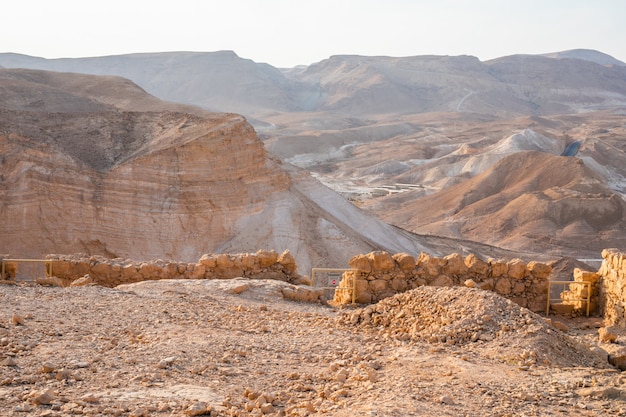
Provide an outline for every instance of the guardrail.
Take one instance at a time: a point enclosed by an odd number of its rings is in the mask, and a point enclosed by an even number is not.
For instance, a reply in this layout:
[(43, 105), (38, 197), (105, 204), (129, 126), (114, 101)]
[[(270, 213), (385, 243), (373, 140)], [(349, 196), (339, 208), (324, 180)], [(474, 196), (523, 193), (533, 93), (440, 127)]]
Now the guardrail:
[(552, 285), (583, 285), (587, 287), (587, 298), (581, 298), (569, 299), (568, 301), (586, 301), (586, 316), (588, 317), (590, 312), (591, 290), (591, 282), (585, 281), (549, 281), (547, 288), (547, 298), (546, 315), (549, 315), (551, 301), (562, 300), (561, 298), (551, 298), (551, 289)]
[[(6, 264), (9, 263), (45, 263), (45, 273), (47, 278), (53, 276), (53, 270), (52, 265), (54, 261), (46, 259), (18, 259), (8, 258), (6, 259), (2, 259), (0, 270), (0, 279), (4, 279), (6, 271)], [(17, 265), (16, 267), (16, 276), (17, 274)]]
[[(341, 275), (345, 272), (354, 270), (350, 268), (312, 268), (311, 273), (311, 278), (312, 286), (327, 289), (333, 289), (336, 291), (345, 292), (345, 291), (349, 292), (353, 304), (355, 303), (356, 295), (356, 278), (352, 278), (352, 286), (340, 286), (342, 280)], [(331, 276), (326, 286), (319, 286), (319, 282), (316, 279), (316, 274), (324, 272)]]

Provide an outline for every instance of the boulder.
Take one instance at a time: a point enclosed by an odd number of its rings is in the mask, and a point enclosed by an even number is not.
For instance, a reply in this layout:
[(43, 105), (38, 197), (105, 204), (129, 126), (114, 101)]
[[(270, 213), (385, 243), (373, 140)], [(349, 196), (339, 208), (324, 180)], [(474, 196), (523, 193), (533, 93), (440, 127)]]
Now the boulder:
[(552, 271), (552, 267), (544, 263), (534, 261), (530, 261), (527, 266), (528, 270), (532, 273), (534, 277), (542, 279), (547, 279), (551, 275)]
[(371, 252), (368, 256), (371, 261), (372, 266), (373, 270), (378, 271), (388, 271), (394, 269), (396, 265), (394, 260), (392, 256), (388, 252), (382, 251), (374, 251), (376, 252)]
[(527, 266), (521, 259), (516, 258), (512, 260), (511, 259), (508, 263), (508, 276), (515, 279), (521, 279), (527, 276), (529, 272)]
[(393, 255), (393, 258), (397, 263), (401, 270), (407, 272), (415, 269), (416, 263), (415, 258), (409, 254), (403, 253), (398, 253)]
[(484, 276), (487, 275), (489, 268), (489, 264), (476, 256), (477, 255), (471, 254), (465, 258), (465, 264), (471, 273)]

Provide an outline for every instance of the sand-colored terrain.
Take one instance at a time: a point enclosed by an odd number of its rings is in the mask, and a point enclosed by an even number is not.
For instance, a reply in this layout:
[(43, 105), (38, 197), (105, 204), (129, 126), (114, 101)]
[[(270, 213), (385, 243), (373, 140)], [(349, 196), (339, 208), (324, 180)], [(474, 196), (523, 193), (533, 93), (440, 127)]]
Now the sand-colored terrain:
[[(467, 288), (421, 288), (371, 305), (371, 324), (362, 323), (367, 309), (338, 310), (328, 306), (284, 301), (281, 288), (290, 285), (276, 281), (238, 279), (232, 280), (150, 281), (110, 289), (94, 286), (63, 289), (22, 284), (0, 286), (0, 401), (4, 416), (57, 416), (76, 415), (107, 416), (183, 416), (187, 415), (238, 416), (355, 416), (614, 416), (626, 414), (625, 378), (606, 363), (606, 356), (589, 349), (597, 344), (598, 319), (558, 320), (561, 331), (540, 317), (493, 294)], [(400, 338), (397, 327), (422, 323), (424, 338)], [(480, 337), (465, 339), (458, 336), (477, 331)]]

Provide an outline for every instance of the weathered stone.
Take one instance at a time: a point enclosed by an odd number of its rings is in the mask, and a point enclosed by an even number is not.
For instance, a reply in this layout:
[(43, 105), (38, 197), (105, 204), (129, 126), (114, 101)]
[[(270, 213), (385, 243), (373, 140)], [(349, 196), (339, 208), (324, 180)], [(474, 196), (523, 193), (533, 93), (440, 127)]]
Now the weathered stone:
[(200, 258), (199, 263), (209, 268), (215, 268), (217, 264), (217, 262), (216, 255), (212, 254), (205, 254)]
[(528, 269), (526, 264), (520, 259), (516, 258), (508, 262), (508, 276), (515, 279), (522, 279), (528, 275)]
[(477, 255), (471, 254), (465, 258), (465, 264), (468, 268), (470, 272), (474, 274), (481, 275), (486, 275), (489, 269), (489, 264), (476, 256)]
[(89, 284), (94, 284), (94, 279), (88, 274), (84, 276), (73, 281), (70, 285), (71, 286), (73, 287), (91, 285)]
[(278, 257), (277, 262), (283, 266), (283, 270), (288, 274), (295, 274), (297, 269), (297, 265), (295, 259), (289, 250), (286, 250)]
[(314, 303), (320, 302), (320, 301), (324, 295), (324, 289), (319, 289), (303, 287), (294, 286), (287, 288), (282, 288), (281, 291), (284, 299), (292, 301)]
[(608, 327), (602, 327), (598, 330), (600, 343), (601, 342), (606, 343), (615, 343), (617, 339), (617, 335), (615, 331), (614, 327), (610, 326)]
[(471, 279), (468, 279), (464, 281), (464, 285), (469, 288), (476, 288), (477, 286), (476, 282), (475, 281)]
[(374, 280), (369, 282), (369, 290), (374, 293), (380, 293), (388, 289), (388, 283), (386, 280), (380, 279), (378, 280)]
[(589, 282), (593, 284), (597, 282), (600, 277), (598, 273), (586, 271), (579, 268), (574, 268), (573, 273), (574, 280), (578, 282)]
[(265, 250), (258, 250), (255, 255), (258, 257), (258, 261), (261, 268), (267, 268), (277, 263), (279, 254), (272, 250), (269, 251)]
[(490, 260), (489, 263), (491, 271), (491, 276), (494, 277), (500, 277), (506, 275), (508, 272), (508, 266), (506, 263), (494, 260)]
[(45, 390), (45, 391), (37, 393), (31, 398), (30, 402), (35, 405), (48, 405), (52, 403), (56, 398), (56, 397), (55, 393), (51, 390)]
[(370, 258), (373, 269), (379, 271), (386, 271), (391, 270), (395, 268), (395, 262), (391, 255), (387, 252), (383, 251), (377, 251), (369, 253), (368, 257)]
[(349, 260), (349, 264), (351, 268), (359, 271), (368, 272), (368, 273), (372, 271), (372, 264), (370, 258), (366, 255), (359, 254), (355, 256)]
[(402, 271), (406, 272), (415, 269), (416, 263), (415, 258), (409, 254), (403, 253), (396, 253), (392, 257), (398, 265)]
[(445, 257), (444, 258), (446, 262), (443, 268), (443, 272), (448, 275), (462, 275), (467, 273), (468, 269), (462, 256), (456, 252)]
[(544, 263), (539, 262), (535, 261), (530, 261), (527, 266), (528, 270), (537, 278), (543, 279), (547, 279), (551, 275), (552, 271), (552, 267)]
[(211, 415), (212, 407), (205, 402), (199, 401), (191, 405), (184, 411), (185, 415), (190, 416), (194, 416)]
[(502, 295), (509, 295), (511, 292), (511, 288), (512, 288), (510, 280), (506, 278), (499, 278), (495, 284), (494, 289), (495, 292)]
[(441, 274), (443, 275), (440, 275), (431, 282), (432, 287), (433, 286), (446, 287), (454, 286), (454, 281), (449, 276), (445, 275)]

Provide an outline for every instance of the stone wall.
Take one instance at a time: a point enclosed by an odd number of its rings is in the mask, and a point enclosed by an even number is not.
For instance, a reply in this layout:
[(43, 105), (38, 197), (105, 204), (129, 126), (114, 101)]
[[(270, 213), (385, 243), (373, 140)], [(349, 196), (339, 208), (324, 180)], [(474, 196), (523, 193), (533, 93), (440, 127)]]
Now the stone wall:
[(110, 259), (98, 256), (90, 256), (82, 254), (70, 255), (49, 255), (45, 258), (52, 262), (52, 277), (40, 280), (44, 284), (71, 286), (96, 284), (108, 287), (148, 280), (169, 279), (226, 279), (238, 277), (273, 279), (297, 284), (307, 281), (298, 274), (295, 260), (288, 250), (279, 255), (273, 251), (260, 250), (256, 253), (230, 254), (207, 254), (202, 256), (197, 263), (187, 263), (158, 260), (139, 262), (121, 258)]
[(604, 249), (602, 253), (603, 262), (597, 274), (599, 275), (599, 290), (598, 303), (605, 320), (605, 326), (615, 326), (626, 327), (626, 254), (616, 249)]
[[(440, 259), (423, 253), (416, 259), (411, 255), (400, 253), (392, 255), (386, 252), (378, 251), (354, 256), (348, 263), (352, 269), (343, 274), (339, 288), (351, 288), (355, 285), (355, 302), (365, 304), (374, 303), (382, 299), (423, 285), (442, 286), (454, 286), (463, 285), (477, 287), (495, 292), (535, 312), (545, 311), (547, 299), (547, 280), (552, 271), (550, 266), (537, 262), (526, 263), (519, 259), (504, 261), (490, 259), (485, 261), (472, 254), (464, 258), (458, 254), (452, 254)], [(338, 290), (335, 294), (335, 302), (343, 304), (352, 302), (351, 291)]]

